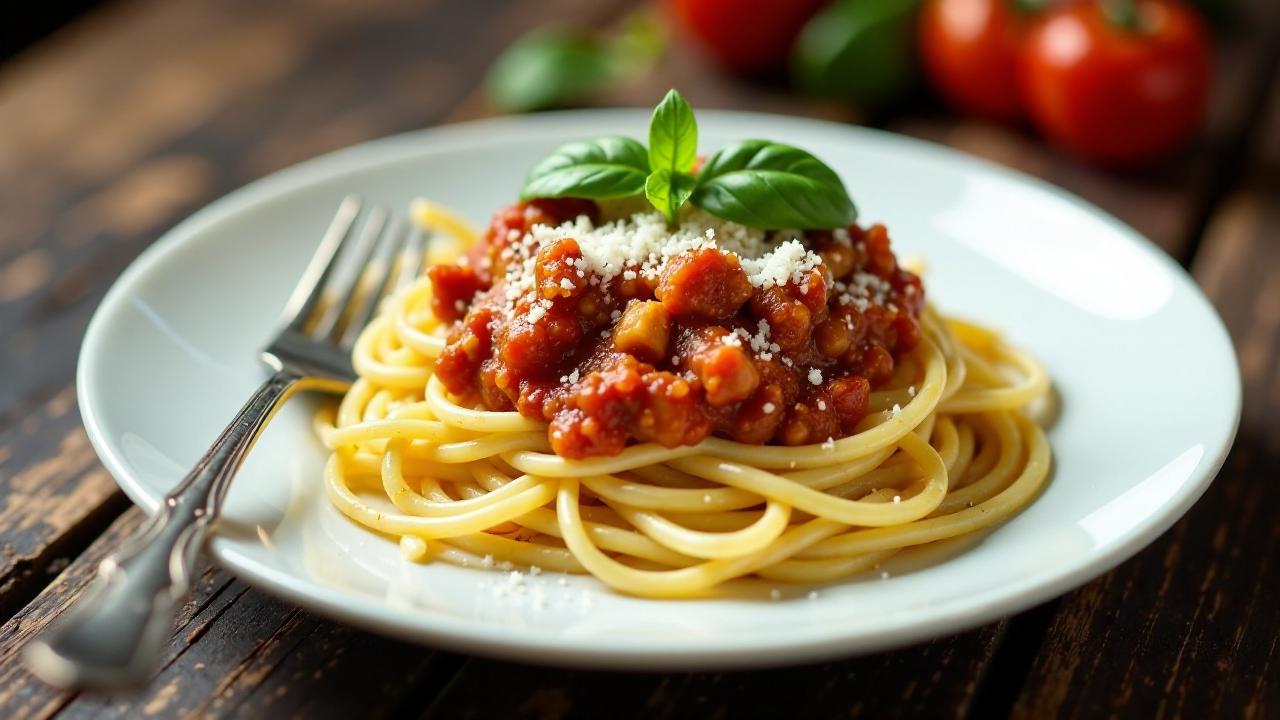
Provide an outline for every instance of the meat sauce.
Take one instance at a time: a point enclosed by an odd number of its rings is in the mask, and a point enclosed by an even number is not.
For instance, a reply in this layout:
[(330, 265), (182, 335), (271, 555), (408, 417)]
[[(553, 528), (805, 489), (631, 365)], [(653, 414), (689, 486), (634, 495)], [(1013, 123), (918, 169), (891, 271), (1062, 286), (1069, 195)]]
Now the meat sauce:
[[(712, 434), (745, 443), (795, 445), (819, 443), (851, 434), (868, 412), (869, 391), (892, 377), (896, 360), (919, 344), (924, 293), (918, 276), (899, 268), (883, 225), (803, 233), (803, 241), (822, 261), (780, 284), (753, 286), (737, 255), (714, 247), (693, 249), (670, 258), (657, 277), (632, 272), (592, 281), (583, 272), (582, 249), (572, 236), (529, 247), (526, 235), (537, 224), (554, 227), (583, 215), (598, 222), (600, 209), (589, 200), (559, 199), (518, 203), (496, 213), (484, 237), (463, 264), (430, 268), (434, 312), (452, 327), (434, 373), (458, 400), (549, 422), (549, 440), (557, 455), (575, 459), (616, 454), (632, 442), (654, 442), (669, 447), (696, 443)], [(512, 244), (523, 238), (534, 256), (534, 281), (516, 296), (503, 281), (513, 262)]]

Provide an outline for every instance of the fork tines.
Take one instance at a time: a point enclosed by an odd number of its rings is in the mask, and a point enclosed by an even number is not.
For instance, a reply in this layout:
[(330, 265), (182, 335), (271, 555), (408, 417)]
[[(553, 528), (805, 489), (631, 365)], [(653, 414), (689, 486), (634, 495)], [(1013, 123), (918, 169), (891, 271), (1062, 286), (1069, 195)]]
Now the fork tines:
[(286, 306), (285, 323), (287, 329), (303, 334), (313, 341), (327, 341), (348, 348), (376, 312), (383, 299), (421, 274), (425, 255), (425, 235), (402, 219), (394, 218), (383, 205), (373, 205), (361, 219), (362, 201), (355, 195), (344, 199)]

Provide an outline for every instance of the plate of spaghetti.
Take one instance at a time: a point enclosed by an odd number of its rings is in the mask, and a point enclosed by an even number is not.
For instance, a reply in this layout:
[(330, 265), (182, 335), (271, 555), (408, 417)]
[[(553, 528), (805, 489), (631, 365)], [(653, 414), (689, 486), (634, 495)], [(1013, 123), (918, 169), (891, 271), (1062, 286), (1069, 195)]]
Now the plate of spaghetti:
[(422, 274), (384, 303), (352, 348), (358, 380), (342, 398), (298, 398), (280, 412), (240, 472), (209, 550), (219, 563), (270, 592), (343, 621), (432, 645), (553, 664), (662, 669), (765, 665), (874, 651), (976, 626), (1069, 590), (1129, 557), (1175, 522), (1212, 480), (1234, 436), (1241, 401), (1235, 358), (1222, 324), (1186, 274), (1134, 231), (1087, 204), (1038, 181), (929, 144), (865, 129), (761, 114), (694, 111), (674, 90), (652, 111), (589, 111), (486, 121), (410, 133), (341, 151), (272, 175), (212, 204), (171, 231), (127, 270), (94, 315), (82, 351), (77, 388), (89, 438), (132, 500), (151, 511), (262, 376), (254, 357), (284, 299), (336, 202), (350, 191), (405, 212), (429, 243)]

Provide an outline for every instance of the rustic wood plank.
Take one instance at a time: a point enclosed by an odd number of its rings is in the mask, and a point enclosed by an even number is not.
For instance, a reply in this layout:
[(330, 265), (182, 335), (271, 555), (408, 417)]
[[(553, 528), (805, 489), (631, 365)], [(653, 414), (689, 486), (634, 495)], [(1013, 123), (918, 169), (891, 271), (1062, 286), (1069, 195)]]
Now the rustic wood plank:
[[(907, 650), (844, 661), (760, 671), (675, 674), (594, 672), (532, 667), (472, 658), (423, 716), (428, 719), (510, 717), (571, 718), (629, 717), (664, 718), (701, 717), (965, 717), (988, 657), (1002, 638), (1003, 625), (998, 624)], [(501, 693), (491, 690), (500, 679)]]
[(319, 619), (246, 586), (224, 571), (206, 567), (188, 602), (183, 606), (159, 676), (141, 693), (111, 697), (58, 691), (35, 680), (20, 663), (20, 649), (81, 593), (100, 559), (140, 526), (145, 516), (136, 508), (125, 513), (29, 605), (0, 628), (0, 717), (124, 718), (197, 716), (302, 717), (350, 717), (353, 708), (360, 707), (362, 717), (386, 717), (425, 691), (430, 693), (451, 675), (458, 660), (451, 656), (368, 634)]
[[(1170, 532), (1130, 562), (1065, 598), (1014, 709), (1017, 717), (1089, 716), (1274, 718), (1280, 715), (1280, 530), (1274, 510), (1280, 502), (1280, 486), (1275, 482), (1280, 460), (1280, 334), (1280, 148), (1280, 137), (1273, 133), (1250, 182), (1217, 211), (1192, 270), (1223, 316), (1239, 351), (1245, 396), (1244, 412), (1236, 444), (1218, 478), (1194, 508)], [(1280, 84), (1276, 82), (1268, 123), (1262, 127), (1280, 127)]]
[(52, 576), (96, 536), (127, 506), (127, 502), (92, 451), (76, 410), (73, 388), (68, 385), (0, 433), (0, 621), (8, 618), (48, 583)]

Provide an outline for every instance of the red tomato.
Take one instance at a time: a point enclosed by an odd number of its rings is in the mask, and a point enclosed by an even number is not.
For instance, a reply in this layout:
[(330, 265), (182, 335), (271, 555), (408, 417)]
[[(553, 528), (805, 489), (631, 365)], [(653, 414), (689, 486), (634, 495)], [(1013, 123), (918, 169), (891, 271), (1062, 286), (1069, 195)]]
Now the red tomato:
[(999, 120), (1014, 120), (1023, 114), (1017, 79), (1017, 65), (1023, 39), (1030, 16), (1015, 7), (1015, 0), (926, 0), (921, 10), (919, 32), (923, 66), (932, 84), (954, 107), (967, 113)]
[(732, 71), (744, 74), (758, 74), (778, 71), (784, 68), (794, 41), (805, 24), (827, 0), (757, 0), (747, 3), (737, 0), (666, 0), (668, 13), (720, 63)]
[(1156, 158), (1185, 141), (1197, 129), (1206, 108), (1210, 78), (1211, 52), (1207, 30), (1195, 12), (1177, 0), (1135, 0), (1132, 27), (1122, 27), (1107, 16), (1097, 0), (1052, 10), (1030, 31), (1022, 58), (1021, 80), (1028, 113), (1042, 133), (1066, 149), (1105, 164), (1132, 165)]

